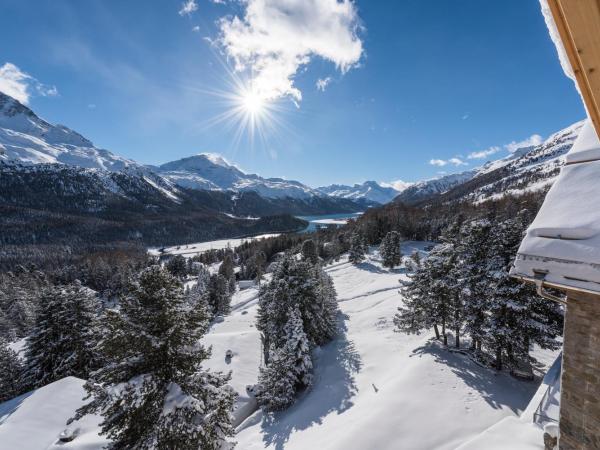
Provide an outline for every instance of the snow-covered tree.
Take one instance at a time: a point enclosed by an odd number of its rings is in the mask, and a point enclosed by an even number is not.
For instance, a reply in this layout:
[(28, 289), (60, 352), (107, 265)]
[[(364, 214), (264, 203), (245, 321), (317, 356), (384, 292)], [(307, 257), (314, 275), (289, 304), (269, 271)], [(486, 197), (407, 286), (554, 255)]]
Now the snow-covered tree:
[(229, 313), (231, 309), (230, 305), (232, 296), (229, 289), (230, 285), (224, 274), (211, 274), (206, 293), (206, 299), (207, 303), (211, 309), (213, 316), (220, 315), (225, 315)]
[(1, 339), (0, 340), (0, 403), (11, 399), (21, 394), (24, 388), (23, 377), (23, 365), (16, 352), (9, 348), (7, 342)]
[(351, 239), (349, 253), (349, 261), (353, 264), (357, 264), (361, 262), (365, 259), (366, 247), (363, 237), (356, 231), (352, 234)]
[(173, 275), (177, 277), (184, 278), (188, 272), (188, 268), (186, 260), (182, 255), (175, 255), (166, 262), (165, 266), (169, 272)]
[(167, 271), (158, 266), (152, 266), (144, 271), (132, 287), (130, 294), (121, 300), (120, 309), (107, 311), (107, 329), (100, 346), (108, 364), (93, 373), (85, 387), (93, 400), (78, 410), (76, 419), (90, 413), (98, 413), (103, 416), (102, 433), (113, 441), (111, 449), (150, 449), (165, 448), (218, 450), (233, 432), (231, 415), (235, 394), (227, 384), (231, 376), (205, 370), (201, 365), (210, 355), (210, 351), (198, 343), (206, 327), (197, 324), (209, 322), (209, 315), (205, 309), (199, 308), (191, 311), (186, 304), (181, 283)]
[(401, 261), (400, 236), (398, 232), (394, 231), (389, 231), (384, 237), (381, 244), (379, 249), (382, 261), (384, 267), (393, 268), (399, 265)]
[(301, 250), (302, 258), (307, 261), (308, 261), (312, 264), (318, 264), (318, 256), (317, 247), (313, 239), (306, 239), (302, 244)]
[(232, 294), (236, 291), (236, 279), (235, 275), (233, 258), (232, 253), (227, 253), (224, 258), (222, 264), (220, 265), (218, 273), (223, 276), (226, 280), (228, 284), (228, 291)]
[[(277, 265), (269, 282), (261, 286), (259, 297), (259, 306), (257, 328), (261, 333), (266, 367), (261, 371), (262, 396), (273, 396), (268, 400), (264, 400), (267, 409), (279, 409), (289, 405), (298, 389), (308, 385), (310, 380), (306, 376), (309, 372), (310, 349), (328, 342), (334, 337), (337, 329), (337, 310), (336, 294), (331, 279), (319, 265), (314, 265), (304, 260), (297, 260), (288, 253)], [(297, 367), (308, 368), (301, 370)]]
[(28, 340), (26, 355), (26, 380), (30, 387), (40, 387), (67, 376), (85, 378), (99, 365), (99, 358), (95, 347), (98, 339), (97, 316), (98, 305), (93, 292), (77, 283), (72, 285), (46, 288), (42, 294), (39, 309), (34, 328)]
[(268, 411), (284, 410), (294, 402), (296, 393), (300, 389), (308, 387), (312, 382), (312, 361), (308, 339), (304, 330), (301, 315), (297, 306), (291, 308), (288, 314), (288, 321), (284, 328), (284, 345), (279, 348), (272, 348), (269, 365), (262, 367), (259, 376), (259, 383), (261, 387), (257, 399), (262, 407)]

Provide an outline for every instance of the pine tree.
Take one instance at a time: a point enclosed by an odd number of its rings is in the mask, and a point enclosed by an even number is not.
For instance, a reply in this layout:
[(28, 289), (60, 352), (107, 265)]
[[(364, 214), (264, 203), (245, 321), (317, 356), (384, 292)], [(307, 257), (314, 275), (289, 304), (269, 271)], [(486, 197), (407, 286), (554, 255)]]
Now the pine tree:
[(365, 258), (366, 247), (363, 240), (362, 236), (358, 232), (354, 232), (351, 237), (351, 240), (349, 254), (349, 261), (353, 264), (358, 264), (364, 260)]
[(384, 237), (380, 246), (380, 253), (384, 267), (393, 268), (397, 266), (401, 263), (400, 236), (398, 232), (394, 231), (390, 231)]
[(230, 305), (231, 303), (231, 294), (229, 290), (229, 283), (223, 274), (212, 274), (210, 277), (206, 294), (206, 301), (210, 308), (213, 316), (221, 315), (225, 315), (229, 313), (231, 309)]
[(335, 290), (331, 279), (319, 265), (315, 265), (303, 260), (298, 261), (291, 255), (287, 254), (277, 265), (269, 282), (260, 286), (257, 328), (261, 333), (266, 367), (261, 370), (262, 397), (261, 401), (267, 410), (281, 409), (291, 404), (298, 389), (305, 387), (310, 384), (309, 374), (312, 364), (310, 357), (310, 349), (328, 342), (334, 337), (337, 330), (337, 304)]
[(311, 239), (306, 239), (302, 244), (301, 253), (303, 259), (313, 264), (318, 264), (318, 257), (317, 248), (314, 241)]
[(311, 385), (312, 381), (312, 362), (308, 340), (303, 325), (298, 306), (291, 308), (288, 314), (288, 320), (284, 328), (284, 345), (280, 348), (271, 348), (270, 362), (268, 366), (261, 368), (259, 376), (259, 383), (261, 387), (257, 399), (266, 411), (273, 411), (285, 409), (294, 402), (296, 392)]
[(23, 381), (23, 366), (18, 356), (8, 345), (4, 340), (0, 339), (0, 403), (7, 401), (21, 394), (23, 391), (24, 386)]
[(35, 325), (31, 335), (28, 340), (26, 355), (26, 378), (30, 387), (40, 387), (67, 376), (74, 376), (82, 378), (87, 378), (90, 372), (98, 366), (99, 362), (98, 355), (95, 349), (98, 337), (96, 314), (98, 306), (92, 291), (77, 284), (59, 287), (50, 287), (44, 290), (41, 298), (39, 310)]
[(165, 448), (218, 450), (227, 438), (232, 436), (231, 415), (235, 394), (227, 384), (231, 376), (208, 371), (201, 366), (211, 353), (198, 342), (207, 327), (197, 325), (209, 321), (207, 311), (199, 307), (192, 314), (186, 304), (181, 283), (167, 271), (157, 265), (144, 270), (129, 294), (121, 300), (120, 309), (107, 311), (107, 331), (100, 345), (108, 364), (93, 374), (85, 388), (92, 397), (92, 401), (78, 410), (76, 420), (89, 413), (103, 414), (102, 433), (112, 440), (114, 449), (146, 449)]
[(188, 271), (186, 260), (182, 255), (175, 255), (167, 262), (165, 266), (170, 273), (176, 277), (183, 278), (187, 275)]
[(224, 277), (228, 284), (228, 290), (232, 295), (236, 290), (236, 280), (235, 275), (233, 258), (231, 253), (227, 253), (224, 258), (222, 263), (219, 268), (218, 274)]

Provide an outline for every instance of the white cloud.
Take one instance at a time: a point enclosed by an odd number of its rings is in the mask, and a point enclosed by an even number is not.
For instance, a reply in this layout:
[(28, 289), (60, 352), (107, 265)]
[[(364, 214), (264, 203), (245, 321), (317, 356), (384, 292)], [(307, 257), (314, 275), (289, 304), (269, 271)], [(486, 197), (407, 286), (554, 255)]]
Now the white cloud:
[(461, 119), (464, 120), (466, 120), (471, 116), (467, 113), (463, 115)]
[(501, 151), (501, 148), (497, 146), (493, 146), (489, 148), (484, 150), (471, 152), (467, 157), (469, 159), (483, 159), (485, 158)]
[(543, 142), (543, 138), (538, 134), (534, 134), (529, 137), (519, 142), (513, 141), (511, 143), (504, 145), (505, 149), (512, 153), (521, 148), (535, 146), (539, 145)]
[(431, 159), (429, 162), (430, 165), (439, 166), (437, 167), (442, 167), (450, 164), (456, 166), (456, 167), (469, 164), (457, 157), (454, 157), (447, 160), (437, 159)]
[(297, 103), (303, 98), (300, 90), (295, 86), (294, 78), (300, 69), (308, 64), (313, 57), (320, 57), (333, 63), (343, 74), (357, 65), (363, 53), (362, 40), (357, 36), (360, 28), (358, 13), (352, 0), (242, 0), (245, 10), (243, 17), (227, 17), (220, 20), (219, 24), (221, 33), (218, 41), (228, 56), (234, 61), (236, 71), (241, 72), (252, 73), (252, 87), (261, 96), (268, 100), (287, 96)]
[(14, 98), (24, 104), (28, 104), (31, 96), (35, 94), (42, 96), (54, 96), (58, 95), (58, 89), (54, 86), (48, 86), (43, 84), (33, 77), (20, 69), (16, 65), (6, 62), (0, 69), (0, 91)]
[(199, 32), (200, 31), (200, 27), (197, 25), (193, 27), (192, 30), (192, 31), (196, 32)]
[(430, 165), (441, 167), (445, 166), (447, 163), (447, 161), (446, 160), (436, 159), (431, 159), (429, 162)]
[(332, 80), (331, 77), (327, 77), (325, 78), (320, 78), (317, 80), (316, 85), (317, 89), (323, 92), (325, 90)]
[(182, 5), (180, 10), (179, 11), (179, 15), (183, 16), (186, 15), (190, 15), (198, 9), (198, 6), (195, 0), (186, 0)]

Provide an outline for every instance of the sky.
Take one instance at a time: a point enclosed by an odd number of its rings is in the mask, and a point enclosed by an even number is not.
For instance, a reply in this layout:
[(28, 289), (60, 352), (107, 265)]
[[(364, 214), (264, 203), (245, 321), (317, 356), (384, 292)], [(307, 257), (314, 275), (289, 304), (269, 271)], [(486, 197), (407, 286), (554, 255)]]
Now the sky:
[(573, 84), (563, 73), (537, 0), (505, 0), (498, 2), (475, 0), (192, 0), (3, 0), (0, 9), (0, 90), (19, 98), (47, 121), (68, 125), (101, 147), (146, 164), (159, 164), (203, 152), (219, 153), (249, 173), (299, 180), (315, 187), (335, 183), (415, 181), (473, 168), (490, 159), (502, 158), (519, 146), (538, 142), (586, 116)]

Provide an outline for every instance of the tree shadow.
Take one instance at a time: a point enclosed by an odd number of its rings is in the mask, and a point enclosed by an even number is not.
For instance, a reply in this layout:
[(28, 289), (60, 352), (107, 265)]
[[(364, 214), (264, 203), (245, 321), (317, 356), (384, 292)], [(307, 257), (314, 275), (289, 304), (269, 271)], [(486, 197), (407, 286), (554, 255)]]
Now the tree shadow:
[(31, 392), (26, 393), (7, 401), (3, 402), (0, 406), (0, 426), (6, 422), (10, 416), (18, 410), (21, 405), (28, 397), (34, 393), (34, 391), (29, 391)]
[(357, 268), (371, 272), (371, 273), (382, 274), (388, 273), (388, 271), (381, 268), (368, 261), (367, 261), (356, 264)]
[(265, 446), (274, 445), (277, 450), (283, 449), (292, 432), (305, 430), (316, 424), (321, 424), (324, 417), (332, 413), (342, 414), (354, 405), (352, 398), (357, 392), (355, 380), (355, 374), (361, 370), (362, 361), (352, 342), (347, 339), (346, 334), (347, 330), (345, 322), (348, 317), (340, 313), (338, 317), (339, 329), (339, 334), (332, 342), (316, 350), (315, 359), (314, 382), (312, 388), (302, 393), (294, 405), (285, 411), (272, 414), (264, 414), (261, 427)]
[(464, 381), (466, 385), (478, 392), (489, 405), (495, 409), (507, 407), (517, 414), (524, 410), (536, 391), (540, 380), (532, 381), (518, 380), (503, 372), (499, 372), (494, 369), (486, 367), (476, 362), (468, 355), (456, 352), (452, 352), (450, 348), (446, 348), (433, 338), (424, 345), (413, 350), (411, 357), (421, 357), (425, 355), (432, 355), (436, 362), (443, 364)]

